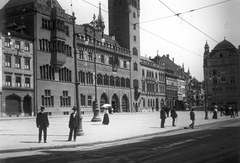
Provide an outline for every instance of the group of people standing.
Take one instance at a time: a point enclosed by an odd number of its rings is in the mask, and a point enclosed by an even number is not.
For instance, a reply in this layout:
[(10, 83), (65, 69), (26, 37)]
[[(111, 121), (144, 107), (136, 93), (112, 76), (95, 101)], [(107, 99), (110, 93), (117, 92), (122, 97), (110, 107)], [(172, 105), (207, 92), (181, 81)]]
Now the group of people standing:
[[(169, 117), (168, 113), (166, 113), (170, 110), (169, 109), (165, 109), (167, 108), (163, 106), (161, 110), (160, 111), (160, 116), (161, 122), (160, 126), (161, 128), (165, 128), (165, 120), (168, 116)], [(176, 126), (176, 122), (175, 124), (177, 117), (178, 119), (178, 113), (177, 115), (176, 111), (174, 106), (170, 111), (170, 118), (171, 116), (172, 118), (172, 125), (173, 127)], [(193, 107), (190, 112), (190, 120), (193, 122), (188, 126), (193, 129), (194, 128), (195, 120), (195, 115)]]
[[(165, 120), (168, 116), (169, 118), (169, 110), (168, 108), (163, 106), (160, 112), (161, 126), (160, 124), (161, 128), (166, 128), (164, 127), (165, 123)], [(176, 126), (175, 121), (178, 116), (176, 112), (175, 107), (174, 107), (170, 110), (170, 114), (172, 115), (170, 115), (172, 118), (172, 126)]]
[(231, 118), (235, 118), (235, 116), (238, 116), (238, 108), (234, 105), (229, 105), (227, 106), (220, 106), (220, 114), (221, 116), (226, 115), (227, 116), (231, 116)]
[[(42, 106), (40, 109), (40, 111), (37, 115), (36, 120), (36, 124), (39, 129), (38, 139), (38, 143), (41, 143), (42, 137), (42, 131), (44, 135), (44, 143), (47, 143), (47, 128), (48, 128), (50, 124), (49, 125), (48, 115), (45, 111), (45, 107)], [(72, 136), (73, 138), (73, 140), (76, 141), (77, 131), (78, 127), (79, 129), (80, 121), (80, 116), (78, 112), (77, 113), (77, 109), (74, 105), (72, 109), (73, 111), (70, 115), (69, 122), (68, 126), (70, 130), (69, 133), (68, 141), (72, 141)], [(104, 114), (103, 122), (101, 122), (105, 125), (107, 125), (109, 124), (109, 120), (108, 111), (106, 110)]]

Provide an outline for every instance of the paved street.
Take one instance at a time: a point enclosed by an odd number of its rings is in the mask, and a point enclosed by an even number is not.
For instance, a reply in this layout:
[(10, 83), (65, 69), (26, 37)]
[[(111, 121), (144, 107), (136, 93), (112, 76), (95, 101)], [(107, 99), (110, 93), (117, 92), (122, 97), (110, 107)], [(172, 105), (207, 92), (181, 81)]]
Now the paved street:
[[(143, 137), (147, 135), (155, 135), (174, 130), (182, 129), (190, 124), (189, 115), (189, 111), (177, 112), (179, 116), (177, 122), (177, 126), (172, 128), (171, 123), (171, 117), (167, 118), (165, 125), (166, 128), (160, 128), (159, 112), (128, 113), (117, 113), (110, 115), (110, 125), (102, 125), (101, 122), (91, 122), (92, 115), (83, 115), (83, 127), (84, 135), (77, 137), (77, 142), (67, 142), (68, 134), (69, 130), (68, 125), (69, 116), (53, 117), (49, 117), (50, 125), (48, 129), (48, 136), (47, 143), (38, 143), (38, 130), (36, 127), (35, 117), (29, 118), (13, 118), (1, 119), (0, 128), (0, 145), (1, 147), (0, 152), (4, 152), (41, 149), (61, 148), (72, 147), (83, 145), (100, 143), (111, 142), (124, 139), (129, 139), (139, 137)], [(209, 119), (207, 120), (204, 119), (205, 113), (201, 111), (196, 111), (196, 128), (200, 125), (204, 125), (221, 121), (232, 120), (228, 115), (228, 117), (224, 116), (217, 119), (212, 119), (212, 114), (209, 113)], [(101, 118), (104, 115), (100, 114)], [(239, 116), (234, 119), (239, 119)]]

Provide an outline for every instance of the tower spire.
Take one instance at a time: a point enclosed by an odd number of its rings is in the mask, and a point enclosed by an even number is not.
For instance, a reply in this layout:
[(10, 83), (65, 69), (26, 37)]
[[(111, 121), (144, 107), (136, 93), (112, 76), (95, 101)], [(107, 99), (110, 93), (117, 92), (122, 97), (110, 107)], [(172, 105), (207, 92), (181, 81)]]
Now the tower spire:
[(104, 22), (101, 12), (101, 2), (99, 2), (99, 9), (98, 22), (99, 26), (103, 27), (104, 29), (105, 27)]

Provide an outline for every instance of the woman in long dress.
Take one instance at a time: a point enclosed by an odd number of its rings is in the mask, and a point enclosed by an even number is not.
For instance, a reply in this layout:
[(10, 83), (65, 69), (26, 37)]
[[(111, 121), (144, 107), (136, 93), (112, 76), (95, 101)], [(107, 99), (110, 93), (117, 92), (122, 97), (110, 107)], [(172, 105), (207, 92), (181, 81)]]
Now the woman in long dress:
[(102, 124), (107, 125), (109, 124), (109, 117), (108, 110), (103, 111), (105, 112), (104, 115)]

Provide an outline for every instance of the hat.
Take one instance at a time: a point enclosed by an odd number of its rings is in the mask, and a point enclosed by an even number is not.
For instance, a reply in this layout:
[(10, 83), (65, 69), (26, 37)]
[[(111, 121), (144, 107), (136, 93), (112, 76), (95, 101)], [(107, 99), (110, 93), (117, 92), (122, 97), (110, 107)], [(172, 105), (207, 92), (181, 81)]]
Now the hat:
[(74, 105), (72, 109), (73, 110), (77, 110), (77, 109)]
[(44, 110), (45, 108), (46, 107), (42, 106), (41, 105), (40, 110)]

